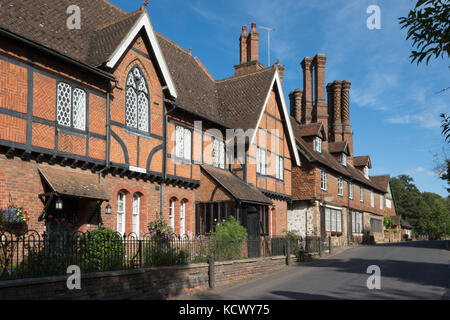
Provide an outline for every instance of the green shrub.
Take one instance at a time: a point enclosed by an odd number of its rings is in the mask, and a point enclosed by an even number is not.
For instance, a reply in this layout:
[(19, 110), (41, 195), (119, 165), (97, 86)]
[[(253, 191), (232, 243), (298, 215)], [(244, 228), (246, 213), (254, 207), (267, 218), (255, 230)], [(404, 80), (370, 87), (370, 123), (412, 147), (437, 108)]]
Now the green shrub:
[(246, 230), (232, 215), (228, 220), (222, 223), (217, 225), (215, 230), (211, 235), (213, 247), (213, 251), (215, 254), (215, 260), (228, 260), (239, 259), (241, 255), (243, 246), (248, 235)]
[(90, 272), (97, 271), (118, 270), (126, 267), (125, 262), (125, 251), (122, 238), (118, 234), (111, 230), (104, 228), (100, 228), (84, 236), (80, 240), (80, 255), (82, 263), (81, 267), (84, 272), (89, 271)]
[(301, 236), (296, 234), (296, 233), (291, 232), (287, 232), (287, 236), (290, 243), (290, 249), (297, 259), (300, 257), (300, 252), (302, 248), (300, 247), (301, 245)]
[(187, 264), (189, 261), (189, 253), (183, 249), (177, 250), (171, 247), (171, 244), (169, 240), (159, 239), (157, 240), (153, 240), (144, 244), (143, 251), (143, 266), (148, 267), (165, 266)]

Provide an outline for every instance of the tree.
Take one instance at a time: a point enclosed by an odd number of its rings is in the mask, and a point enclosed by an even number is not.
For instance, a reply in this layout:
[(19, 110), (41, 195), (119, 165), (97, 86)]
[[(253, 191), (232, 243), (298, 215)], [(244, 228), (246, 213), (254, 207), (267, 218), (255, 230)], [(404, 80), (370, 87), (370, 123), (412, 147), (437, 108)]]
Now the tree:
[(421, 193), (417, 188), (413, 182), (414, 182), (413, 178), (407, 175), (400, 175), (391, 179), (391, 185), (396, 201), (398, 213), (400, 216), (411, 224), (417, 234), (427, 234), (427, 225), (431, 214), (431, 210), (427, 203), (424, 200)]
[(442, 130), (442, 134), (444, 137), (446, 142), (449, 143), (450, 143), (450, 116), (447, 116), (447, 115), (443, 113), (439, 116), (442, 118), (441, 125)]
[(424, 192), (423, 197), (425, 201), (431, 209), (431, 214), (430, 219), (428, 223), (427, 229), (427, 233), (433, 238), (438, 238), (444, 234), (444, 222), (448, 226), (450, 222), (449, 200), (444, 198), (437, 194), (428, 192)]
[(409, 12), (407, 17), (399, 17), (400, 23), (402, 29), (407, 28), (408, 30), (406, 39), (413, 39), (413, 48), (416, 47), (418, 51), (412, 50), (410, 58), (412, 63), (416, 60), (418, 65), (426, 58), (426, 65), (431, 58), (444, 58), (445, 55), (450, 56), (450, 0), (418, 0), (414, 8)]

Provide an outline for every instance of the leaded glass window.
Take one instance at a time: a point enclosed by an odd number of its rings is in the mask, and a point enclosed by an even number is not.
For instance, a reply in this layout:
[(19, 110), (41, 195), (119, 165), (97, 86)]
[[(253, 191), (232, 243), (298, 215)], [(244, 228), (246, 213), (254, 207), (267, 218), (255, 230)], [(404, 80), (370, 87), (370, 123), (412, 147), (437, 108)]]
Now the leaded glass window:
[(126, 126), (130, 128), (145, 132), (149, 132), (149, 93), (147, 83), (141, 69), (136, 65), (129, 73), (126, 80), (125, 99), (125, 116)]
[(57, 106), (56, 115), (58, 125), (85, 131), (86, 129), (86, 118), (87, 94), (83, 89), (77, 88), (73, 88), (70, 84), (63, 82), (59, 82), (57, 86)]

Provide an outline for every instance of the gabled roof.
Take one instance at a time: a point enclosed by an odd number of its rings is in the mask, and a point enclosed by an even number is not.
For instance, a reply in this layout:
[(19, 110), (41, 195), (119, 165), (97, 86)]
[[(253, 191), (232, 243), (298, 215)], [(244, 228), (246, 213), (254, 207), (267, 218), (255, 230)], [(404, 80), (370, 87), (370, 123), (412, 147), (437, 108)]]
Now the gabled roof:
[(296, 122), (297, 125), (295, 126), (294, 127), (295, 136), (304, 137), (313, 136), (317, 136), (323, 139), (324, 140), (326, 140), (326, 136), (323, 124), (320, 122), (305, 124), (298, 124), (294, 117), (290, 116), (291, 123), (292, 122)]
[[(300, 153), (304, 155), (308, 161), (312, 162), (316, 162), (332, 170), (365, 186), (380, 191), (384, 193), (386, 191), (380, 187), (380, 186), (364, 176), (361, 172), (350, 165), (345, 166), (340, 163), (329, 151), (324, 150), (320, 153), (313, 150), (312, 146), (305, 142), (305, 140), (300, 136), (296, 135), (297, 146)], [(294, 132), (298, 131), (297, 127), (302, 126), (294, 120), (292, 124)]]
[(353, 158), (353, 162), (355, 167), (361, 167), (366, 166), (369, 168), (373, 167), (371, 165), (371, 163), (370, 156), (366, 155), (368, 156), (356, 156)]
[(68, 29), (67, 20), (70, 16), (66, 10), (75, 3), (71, 0), (41, 0), (37, 6), (34, 1), (16, 0), (6, 5), (0, 5), (0, 28), (11, 32), (80, 62), (93, 67), (105, 66), (113, 69), (117, 63), (139, 32), (145, 31), (159, 67), (171, 95), (176, 98), (177, 93), (157, 41), (147, 13), (144, 7), (131, 13), (127, 13), (105, 0), (80, 0), (75, 4), (81, 9), (81, 29)]
[(390, 175), (382, 175), (378, 176), (370, 176), (370, 180), (372, 181), (386, 191), (388, 190), (390, 178)]
[(328, 151), (331, 153), (344, 153), (348, 155), (350, 155), (350, 152), (348, 144), (346, 141), (340, 141), (338, 142), (329, 142), (328, 145)]
[(249, 185), (229, 171), (205, 165), (201, 165), (201, 168), (229, 193), (236, 199), (245, 202), (249, 202), (263, 204), (272, 204), (272, 201), (268, 198), (260, 191), (255, 187)]

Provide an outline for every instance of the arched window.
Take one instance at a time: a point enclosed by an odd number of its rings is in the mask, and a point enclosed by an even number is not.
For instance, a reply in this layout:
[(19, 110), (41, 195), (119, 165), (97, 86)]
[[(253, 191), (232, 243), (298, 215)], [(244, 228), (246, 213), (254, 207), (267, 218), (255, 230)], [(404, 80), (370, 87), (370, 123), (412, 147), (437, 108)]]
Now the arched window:
[(137, 236), (141, 235), (139, 234), (140, 228), (140, 198), (141, 198), (139, 194), (134, 194), (133, 199), (133, 206), (132, 225), (132, 232), (134, 232)]
[(125, 93), (126, 119), (126, 126), (131, 129), (147, 132), (149, 132), (149, 92), (146, 80), (141, 70), (137, 65), (131, 69), (127, 77)]
[(124, 235), (125, 231), (125, 218), (126, 210), (125, 195), (122, 191), (118, 193), (117, 212), (117, 232), (118, 232), (122, 235)]
[(172, 228), (174, 231), (175, 227), (175, 199), (171, 199), (170, 201), (169, 214), (169, 224)]
[(182, 200), (180, 206), (180, 235), (184, 235), (186, 232), (185, 227), (186, 209), (186, 200)]

